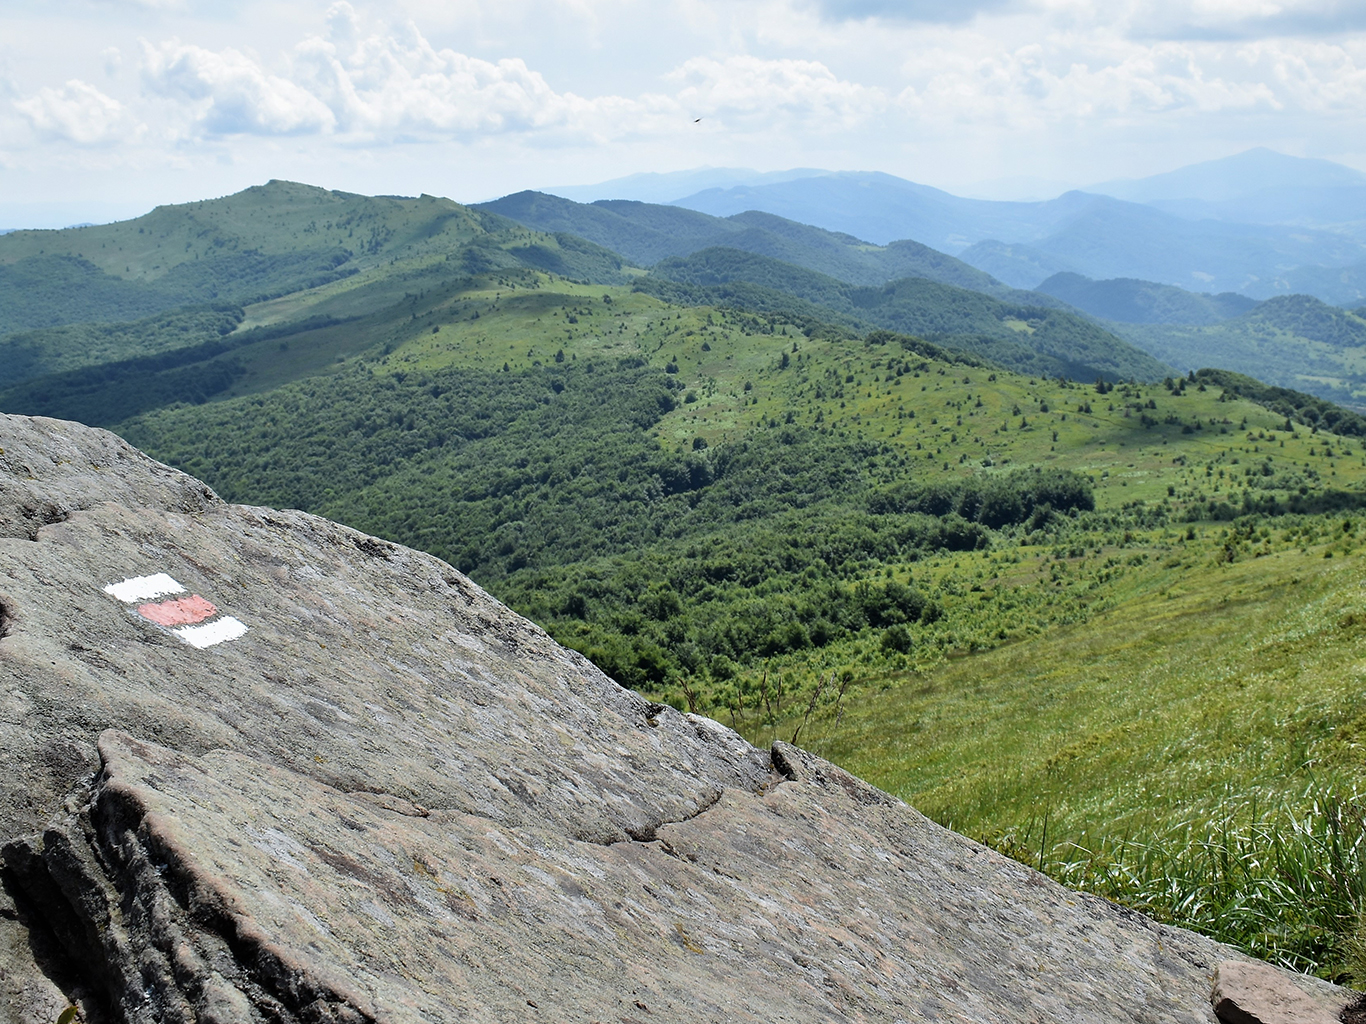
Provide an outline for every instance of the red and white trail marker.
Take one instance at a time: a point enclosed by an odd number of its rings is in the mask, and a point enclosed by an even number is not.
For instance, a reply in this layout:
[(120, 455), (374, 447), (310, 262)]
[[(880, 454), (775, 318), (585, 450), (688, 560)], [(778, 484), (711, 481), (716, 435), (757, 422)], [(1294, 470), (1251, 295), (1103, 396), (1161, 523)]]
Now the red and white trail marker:
[(148, 621), (168, 629), (185, 643), (200, 649), (240, 638), (247, 632), (247, 627), (233, 616), (218, 616), (219, 610), (214, 604), (197, 594), (165, 600), (173, 595), (182, 595), (187, 592), (180, 583), (164, 572), (151, 575), (131, 578), (103, 587), (104, 592), (133, 608), (135, 614)]

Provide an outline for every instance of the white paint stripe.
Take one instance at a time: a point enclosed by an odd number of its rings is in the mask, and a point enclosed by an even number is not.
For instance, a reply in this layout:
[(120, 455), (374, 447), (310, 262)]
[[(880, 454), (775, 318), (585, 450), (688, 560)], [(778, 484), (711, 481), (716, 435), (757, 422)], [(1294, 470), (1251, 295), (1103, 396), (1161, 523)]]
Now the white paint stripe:
[(133, 603), (145, 601), (171, 594), (185, 593), (185, 588), (173, 578), (164, 573), (158, 573), (153, 575), (126, 579), (119, 583), (105, 586), (103, 591), (126, 603)]
[(227, 641), (234, 640), (241, 637), (248, 631), (246, 626), (234, 617), (226, 616), (205, 624), (175, 629), (171, 631), (185, 642), (197, 648), (202, 649)]

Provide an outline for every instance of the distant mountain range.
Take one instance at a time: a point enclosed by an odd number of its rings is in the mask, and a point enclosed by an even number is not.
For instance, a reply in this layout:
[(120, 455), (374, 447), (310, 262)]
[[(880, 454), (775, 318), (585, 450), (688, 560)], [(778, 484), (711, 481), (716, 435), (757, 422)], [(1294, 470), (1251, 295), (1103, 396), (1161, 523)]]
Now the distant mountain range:
[(1042, 202), (1006, 202), (970, 199), (883, 173), (798, 170), (768, 174), (722, 169), (644, 176), (557, 191), (575, 198), (646, 195), (658, 202), (675, 189), (669, 204), (725, 218), (757, 210), (880, 245), (909, 238), (954, 256), (1015, 288), (1032, 288), (1058, 272), (1072, 272), (1096, 279), (1135, 278), (1204, 291), (1234, 291), (1256, 299), (1294, 293), (1311, 294), (1331, 304), (1354, 305), (1366, 299), (1366, 174), (1326, 161), (1301, 159), (1263, 150), (1255, 150), (1144, 179), (1105, 183)]
[(1093, 280), (1074, 273), (1064, 272), (1053, 275), (1038, 286), (1037, 290), (1060, 299), (1081, 310), (1103, 319), (1136, 324), (1176, 324), (1201, 326), (1218, 323), (1247, 312), (1259, 304), (1255, 300), (1230, 292), (1216, 294), (1194, 293), (1172, 286), (1134, 279)]
[(723, 305), (824, 319), (865, 332), (877, 327), (912, 334), (969, 351), (1024, 373), (1081, 378), (1159, 378), (1172, 369), (1067, 308), (1064, 303), (1045, 293), (1016, 290), (952, 257), (910, 240), (874, 247), (856, 238), (754, 211), (722, 219), (675, 206), (617, 200), (582, 204), (536, 192), (523, 192), (475, 207), (565, 239), (576, 235), (616, 252), (631, 263), (655, 269), (639, 286), (668, 301), (690, 305)]
[(1190, 219), (1210, 219), (1258, 224), (1284, 224), (1348, 230), (1359, 239), (1366, 239), (1366, 174), (1330, 161), (1291, 157), (1260, 147), (1226, 159), (1206, 162), (1142, 179), (1112, 181), (1089, 187), (1087, 191), (1145, 204)]
[[(1153, 379), (1176, 370), (1221, 367), (1358, 408), (1366, 404), (1366, 375), (1357, 366), (1366, 345), (1366, 321), (1304, 293), (1261, 301), (1235, 291), (1195, 291), (1156, 280), (1116, 274), (1097, 280), (1068, 269), (1076, 265), (1029, 246), (983, 242), (962, 253), (1010, 282), (1036, 282), (1034, 290), (1017, 289), (966, 261), (908, 240), (882, 246), (757, 210), (719, 217), (676, 206), (607, 199), (585, 204), (527, 191), (476, 208), (551, 234), (567, 247), (578, 237), (619, 254), (624, 262), (651, 269), (635, 286), (667, 301), (685, 305), (726, 306), (832, 322), (862, 333), (881, 328), (907, 333), (972, 353), (1024, 373), (1052, 376)], [(1171, 221), (1188, 234), (1193, 224), (1141, 205), (1074, 193), (1046, 205), (1056, 211), (1076, 202), (1122, 215), (1092, 218), (1092, 224), (1109, 223), (1118, 236), (1131, 226)], [(1238, 258), (1237, 231), (1247, 228), (1210, 222), (1206, 239), (1224, 231), (1226, 259)], [(1104, 257), (1091, 261), (1111, 271), (1115, 265)], [(1031, 267), (1027, 276), (1012, 273), (1018, 263)]]
[[(496, 289), (512, 271), (551, 272), (575, 285), (630, 287), (678, 306), (741, 309), (819, 333), (828, 324), (848, 338), (890, 329), (1031, 375), (1151, 379), (1206, 366), (1228, 369), (1360, 408), (1366, 405), (1366, 320), (1305, 294), (1261, 302), (1230, 290), (1182, 289), (1150, 275), (1082, 275), (1055, 256), (1024, 244), (974, 247), (980, 261), (1032, 261), (1038, 290), (1022, 290), (957, 257), (909, 239), (883, 245), (756, 210), (721, 218), (675, 205), (610, 200), (584, 204), (539, 193), (520, 193), (472, 208), (429, 196), (412, 199), (356, 196), (279, 181), (215, 201), (160, 208), (131, 222), (59, 232), (20, 231), (0, 237), (0, 388), (25, 388), (22, 404), (89, 415), (95, 392), (108, 393), (107, 423), (171, 400), (201, 401), (243, 387), (323, 370), (416, 324), (406, 303), (443, 293), (456, 281), (488, 274)], [(1145, 206), (1076, 193), (1040, 206), (1056, 211), (1100, 201), (1134, 216), (1114, 223), (1188, 222)], [(283, 316), (302, 325), (286, 338), (271, 325)]]
[(1000, 298), (1008, 298), (1016, 291), (974, 266), (915, 241), (897, 241), (885, 246), (870, 245), (857, 238), (755, 210), (721, 218), (670, 205), (603, 200), (586, 205), (538, 192), (521, 192), (474, 208), (507, 217), (540, 231), (575, 234), (614, 251), (642, 268), (666, 259), (720, 246), (769, 257), (858, 285), (880, 285), (890, 280), (912, 276), (979, 291)]
[(774, 184), (805, 177), (815, 177), (831, 173), (821, 169), (796, 169), (774, 172), (762, 172), (738, 168), (699, 168), (685, 171), (639, 173), (591, 185), (548, 187), (539, 191), (583, 203), (589, 203), (602, 199), (617, 199), (666, 204), (684, 196), (712, 188), (726, 189), (742, 185)]

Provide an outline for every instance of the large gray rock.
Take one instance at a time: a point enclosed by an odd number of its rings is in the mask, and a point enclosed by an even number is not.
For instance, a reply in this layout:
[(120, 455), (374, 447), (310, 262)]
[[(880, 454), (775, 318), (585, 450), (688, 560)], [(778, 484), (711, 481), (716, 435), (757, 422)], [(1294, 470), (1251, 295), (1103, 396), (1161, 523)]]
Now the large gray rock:
[(5, 843), (0, 919), (0, 1023), (50, 1024), (70, 998), (90, 1021), (815, 1021), (1210, 1021), (1214, 965), (1238, 956), (1213, 942), (1062, 888), (1038, 873), (944, 829), (831, 764), (788, 745), (758, 751), (725, 726), (657, 705), (619, 686), (438, 560), (305, 514), (225, 505), (200, 484), (142, 457), (110, 435), (69, 424), (0, 416), (0, 618), (0, 843)]

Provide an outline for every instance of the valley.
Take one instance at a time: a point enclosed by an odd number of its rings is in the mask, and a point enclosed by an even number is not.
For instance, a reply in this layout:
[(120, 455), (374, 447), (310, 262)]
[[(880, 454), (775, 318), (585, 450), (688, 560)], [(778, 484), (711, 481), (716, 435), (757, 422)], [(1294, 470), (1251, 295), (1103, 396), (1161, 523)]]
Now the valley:
[[(1069, 880), (1310, 971), (1339, 976), (1351, 968), (1319, 918), (1270, 941), (1183, 913), (1181, 899), (1142, 888), (1144, 856), (1199, 821), (1287, 828), (1325, 793), (1352, 792), (1360, 779), (1357, 539), (1366, 528), (1366, 420), (1326, 399), (1199, 367), (1183, 374), (1056, 297), (993, 287), (994, 296), (925, 275), (862, 285), (741, 248), (700, 249), (642, 266), (594, 241), (538, 230), (442, 200), (374, 200), (279, 184), (175, 214), (230, 227), (229, 209), (252, 210), (240, 245), (275, 260), (309, 224), (332, 225), (315, 254), (343, 241), (338, 224), (363, 215), (373, 251), (352, 251), (326, 276), (265, 282), (220, 276), (217, 297), (181, 290), (170, 307), (103, 322), (78, 302), (4, 335), (0, 411), (69, 417), (108, 427), (152, 455), (207, 482), (229, 501), (304, 509), (439, 556), (629, 687), (734, 726), (755, 743), (789, 738), (845, 765), (944, 823)], [(0, 261), (12, 268), (55, 252), (96, 265), (112, 288), (165, 281), (175, 268), (95, 263), (93, 241), (126, 246), (149, 226), (129, 223), (38, 238), (0, 237)], [(192, 238), (179, 219), (157, 212), (163, 245)]]

